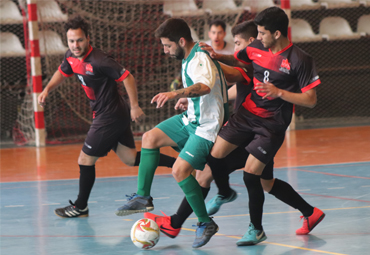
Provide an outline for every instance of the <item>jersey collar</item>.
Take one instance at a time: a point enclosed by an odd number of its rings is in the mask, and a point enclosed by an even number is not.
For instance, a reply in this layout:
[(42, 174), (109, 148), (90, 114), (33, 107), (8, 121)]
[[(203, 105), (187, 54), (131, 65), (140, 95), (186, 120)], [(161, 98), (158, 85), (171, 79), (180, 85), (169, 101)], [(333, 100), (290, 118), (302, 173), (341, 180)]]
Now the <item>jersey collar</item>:
[(287, 46), (281, 50), (275, 53), (276, 54), (272, 53), (272, 52), (270, 48), (269, 47), (269, 52), (273, 55), (278, 55), (290, 48), (293, 44), (291, 41), (288, 46)]

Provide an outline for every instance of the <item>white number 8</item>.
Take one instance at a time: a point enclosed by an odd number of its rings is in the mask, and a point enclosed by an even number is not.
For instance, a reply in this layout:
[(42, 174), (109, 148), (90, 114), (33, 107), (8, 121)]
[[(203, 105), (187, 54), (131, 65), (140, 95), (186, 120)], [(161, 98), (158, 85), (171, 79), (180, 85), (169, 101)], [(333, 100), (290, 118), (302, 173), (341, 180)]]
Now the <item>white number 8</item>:
[(264, 77), (263, 82), (265, 83), (269, 81), (269, 71), (266, 70), (264, 73)]

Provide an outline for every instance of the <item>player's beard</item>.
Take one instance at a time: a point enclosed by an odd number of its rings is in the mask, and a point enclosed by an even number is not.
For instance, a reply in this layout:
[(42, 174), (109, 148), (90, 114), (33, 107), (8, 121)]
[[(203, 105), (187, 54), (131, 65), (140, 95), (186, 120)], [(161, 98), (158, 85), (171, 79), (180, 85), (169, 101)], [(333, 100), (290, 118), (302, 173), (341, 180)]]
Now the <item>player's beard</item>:
[(180, 60), (184, 59), (185, 53), (184, 49), (182, 48), (178, 45), (176, 46), (178, 46), (175, 52), (174, 57), (179, 60)]

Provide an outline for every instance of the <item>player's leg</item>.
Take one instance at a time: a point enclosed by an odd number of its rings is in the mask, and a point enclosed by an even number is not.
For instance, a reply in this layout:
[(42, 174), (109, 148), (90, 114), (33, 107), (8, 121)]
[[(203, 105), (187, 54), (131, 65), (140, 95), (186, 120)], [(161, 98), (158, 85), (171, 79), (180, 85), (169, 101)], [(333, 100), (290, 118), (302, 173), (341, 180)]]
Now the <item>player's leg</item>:
[[(122, 131), (122, 133), (114, 150), (122, 162), (129, 166), (139, 166), (140, 161), (141, 157), (141, 151), (137, 151), (135, 145), (134, 138), (131, 129), (131, 125), (127, 125), (126, 129)], [(172, 157), (162, 154), (160, 154), (159, 162), (158, 166), (164, 166), (169, 167), (171, 168), (174, 163), (176, 159), (176, 158)]]
[(99, 157), (106, 156), (109, 151), (114, 147), (120, 134), (120, 129), (116, 127), (121, 127), (125, 123), (121, 121), (118, 121), (109, 125), (103, 125), (93, 122), (88, 132), (82, 149), (78, 158), (78, 162), (80, 170), (79, 187), (79, 192), (77, 200), (73, 203), (70, 201), (71, 205), (63, 208), (59, 208), (54, 211), (59, 217), (77, 217), (88, 216), (88, 200), (95, 181), (95, 163)]
[(189, 133), (189, 137), (173, 167), (173, 175), (184, 193), (188, 202), (196, 215), (198, 219), (198, 227), (196, 231), (196, 238), (193, 244), (193, 248), (197, 248), (205, 245), (218, 230), (218, 226), (208, 215), (206, 210), (201, 188), (199, 184), (191, 174), (193, 169), (203, 170), (206, 164), (206, 158), (210, 151), (214, 143), (196, 135), (190, 130)]
[(150, 193), (155, 171), (158, 166), (160, 158), (160, 154), (159, 147), (169, 146), (176, 147), (180, 145), (182, 140), (186, 139), (188, 135), (185, 129), (184, 132), (183, 124), (179, 115), (177, 115), (161, 123), (151, 130), (145, 133), (142, 138), (142, 143), (141, 158), (139, 166), (138, 179), (138, 184), (137, 193), (133, 193), (129, 198), (127, 203), (123, 206), (118, 208), (115, 215), (123, 216), (141, 212), (147, 212), (154, 209)]
[[(273, 195), (278, 199), (294, 208), (299, 210), (302, 214), (304, 219), (303, 226), (299, 229), (297, 229), (296, 234), (301, 235), (305, 235), (309, 233), (326, 215), (319, 209), (313, 207), (304, 200), (293, 188), (290, 184), (279, 179), (273, 177), (272, 170), (272, 166), (267, 166), (271, 164), (270, 163), (266, 166), (261, 178), (261, 183), (265, 191)], [(271, 174), (267, 173), (271, 172)], [(265, 171), (267, 174), (266, 176)]]
[(243, 175), (243, 179), (248, 191), (250, 217), (251, 221), (249, 227), (247, 231), (239, 241), (237, 241), (237, 245), (239, 246), (254, 245), (267, 239), (262, 226), (262, 219), (264, 199), (264, 192), (260, 180), (260, 176), (265, 166), (265, 164), (250, 154), (247, 160), (244, 170)]

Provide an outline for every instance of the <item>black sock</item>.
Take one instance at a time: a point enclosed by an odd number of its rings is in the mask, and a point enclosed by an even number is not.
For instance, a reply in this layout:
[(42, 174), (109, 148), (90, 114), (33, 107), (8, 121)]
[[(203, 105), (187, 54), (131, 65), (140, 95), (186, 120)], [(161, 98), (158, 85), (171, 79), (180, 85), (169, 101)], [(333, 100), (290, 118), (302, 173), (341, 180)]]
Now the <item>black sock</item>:
[[(171, 226), (174, 228), (180, 228), (193, 211), (186, 198), (187, 197), (184, 197), (177, 211), (177, 213), (171, 216)], [(204, 199), (206, 198), (210, 189), (211, 188), (205, 188), (201, 187), (202, 192)]]
[(259, 230), (263, 230), (262, 225), (262, 221), (263, 207), (265, 196), (264, 198), (264, 193), (259, 176), (248, 173), (244, 171), (244, 174), (243, 179), (248, 191), (249, 201), (249, 209), (251, 221), (255, 228)]
[(91, 166), (79, 165), (80, 169), (79, 188), (79, 192), (77, 200), (75, 202), (76, 207), (80, 209), (85, 209), (87, 206), (90, 193), (95, 181), (95, 165)]
[(273, 186), (269, 194), (271, 194), (283, 202), (300, 211), (303, 215), (303, 216), (308, 217), (312, 215), (314, 208), (305, 201), (291, 186), (291, 185), (286, 182), (283, 181), (276, 178)]
[(220, 159), (214, 158), (210, 153), (207, 158), (207, 162), (211, 169), (214, 180), (218, 188), (218, 194), (226, 197), (230, 196), (230, 195), (232, 191), (230, 187), (229, 180), (229, 172), (227, 169), (227, 163), (225, 159), (225, 158)]
[[(176, 160), (176, 158), (166, 155), (161, 153), (160, 155), (159, 164), (158, 166), (164, 166), (170, 168), (172, 168), (173, 165)], [(139, 166), (141, 155), (141, 151), (138, 151), (136, 157), (135, 161), (134, 166)]]

